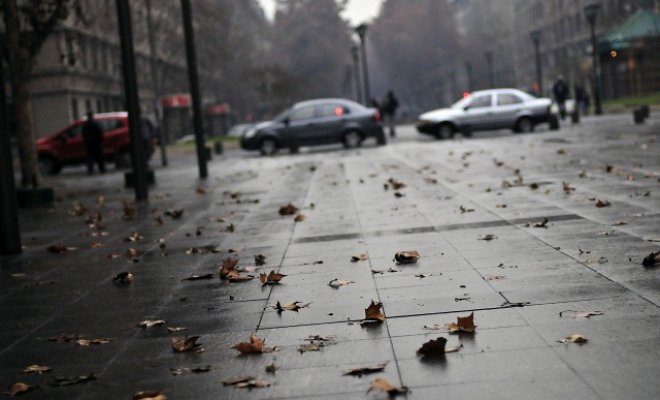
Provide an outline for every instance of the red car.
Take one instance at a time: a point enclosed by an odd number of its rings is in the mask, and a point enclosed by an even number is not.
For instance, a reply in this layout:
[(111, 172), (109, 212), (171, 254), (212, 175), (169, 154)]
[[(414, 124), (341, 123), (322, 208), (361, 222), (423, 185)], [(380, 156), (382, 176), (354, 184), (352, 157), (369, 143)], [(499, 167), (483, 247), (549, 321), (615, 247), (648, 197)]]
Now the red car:
[[(85, 163), (86, 153), (82, 133), (82, 126), (87, 118), (82, 118), (75, 121), (57, 133), (38, 139), (36, 143), (38, 154), (40, 171), (45, 174), (57, 174), (65, 165), (76, 165)], [(106, 160), (114, 162), (118, 168), (124, 168), (130, 165), (130, 139), (127, 112), (106, 113), (97, 114), (93, 117), (102, 127), (104, 131), (104, 138), (103, 149)], [(148, 147), (146, 152), (149, 158), (153, 152), (154, 140), (149, 133)], [(152, 122), (145, 118), (144, 123), (149, 125), (150, 131), (154, 131)]]

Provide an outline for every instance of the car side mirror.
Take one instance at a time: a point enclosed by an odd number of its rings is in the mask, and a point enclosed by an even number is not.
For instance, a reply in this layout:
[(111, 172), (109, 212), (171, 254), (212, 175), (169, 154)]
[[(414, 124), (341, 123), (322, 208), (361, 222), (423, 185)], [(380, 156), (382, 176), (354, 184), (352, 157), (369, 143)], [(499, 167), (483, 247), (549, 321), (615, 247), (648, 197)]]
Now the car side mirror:
[(470, 108), (470, 106), (466, 106), (462, 109), (465, 111), (468, 111)]

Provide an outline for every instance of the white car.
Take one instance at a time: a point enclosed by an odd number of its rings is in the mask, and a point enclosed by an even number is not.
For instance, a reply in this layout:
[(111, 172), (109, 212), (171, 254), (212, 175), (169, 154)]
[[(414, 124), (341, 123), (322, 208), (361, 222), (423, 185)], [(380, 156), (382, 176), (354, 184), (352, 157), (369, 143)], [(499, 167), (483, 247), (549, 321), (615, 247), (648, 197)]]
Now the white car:
[(474, 92), (447, 108), (430, 111), (420, 115), (417, 125), (417, 129), (420, 133), (432, 135), (439, 139), (452, 137), (457, 131), (469, 135), (472, 131), (508, 128), (512, 129), (516, 132), (532, 132), (537, 124), (546, 122), (552, 124), (554, 117), (551, 109), (552, 100), (548, 98), (536, 98), (526, 93), (516, 89), (495, 89)]

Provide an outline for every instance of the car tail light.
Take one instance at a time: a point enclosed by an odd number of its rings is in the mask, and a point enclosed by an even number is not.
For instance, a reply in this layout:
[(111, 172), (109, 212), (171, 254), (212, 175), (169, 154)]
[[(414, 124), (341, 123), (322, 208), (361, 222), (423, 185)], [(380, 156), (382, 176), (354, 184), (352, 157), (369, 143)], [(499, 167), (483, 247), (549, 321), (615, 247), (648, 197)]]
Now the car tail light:
[(382, 121), (382, 117), (380, 112), (376, 110), (373, 115), (373, 118), (375, 122), (380, 122)]

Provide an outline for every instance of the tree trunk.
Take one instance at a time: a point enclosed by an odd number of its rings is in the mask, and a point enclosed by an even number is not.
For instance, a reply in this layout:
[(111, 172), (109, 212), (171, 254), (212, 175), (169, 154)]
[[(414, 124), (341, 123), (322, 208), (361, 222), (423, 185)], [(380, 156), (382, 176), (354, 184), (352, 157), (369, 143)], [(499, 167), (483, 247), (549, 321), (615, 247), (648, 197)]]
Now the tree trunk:
[(11, 80), (12, 96), (16, 119), (17, 136), (21, 162), (22, 186), (38, 187), (42, 181), (38, 166), (38, 160), (35, 139), (35, 128), (32, 116), (32, 110), (28, 85), (29, 74), (32, 68), (32, 61), (27, 49), (21, 47), (20, 36), (20, 17), (15, 2), (5, 0), (4, 7), (8, 54), (8, 63)]

